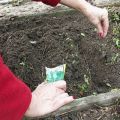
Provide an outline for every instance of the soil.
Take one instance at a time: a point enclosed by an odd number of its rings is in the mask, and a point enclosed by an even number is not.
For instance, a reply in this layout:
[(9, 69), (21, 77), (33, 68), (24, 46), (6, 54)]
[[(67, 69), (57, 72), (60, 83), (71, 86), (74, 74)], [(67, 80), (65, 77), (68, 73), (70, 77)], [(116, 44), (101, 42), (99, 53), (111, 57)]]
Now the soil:
[[(115, 23), (111, 22), (109, 31), (108, 36), (104, 39), (99, 38), (96, 34), (96, 29), (89, 22), (84, 16), (79, 13), (74, 11), (64, 12), (45, 15), (34, 16), (17, 18), (18, 17), (13, 17), (9, 19), (0, 22), (0, 49), (2, 53), (5, 62), (15, 74), (19, 77), (33, 90), (37, 87), (36, 86), (45, 80), (45, 67), (54, 67), (62, 64), (66, 64), (67, 66), (65, 77), (66, 83), (67, 81), (68, 88), (67, 92), (71, 95), (77, 96), (78, 98), (81, 97), (93, 94), (97, 94), (107, 92), (115, 88), (120, 88), (120, 57), (119, 55), (120, 49), (118, 49), (113, 41), (113, 26), (115, 26)], [(98, 108), (84, 112), (79, 112), (71, 113), (65, 116), (61, 116), (63, 120), (75, 120), (79, 119), (84, 120), (120, 120), (119, 113), (119, 105), (109, 108), (104, 108), (102, 109)], [(80, 86), (84, 85), (86, 83), (86, 79), (89, 83), (85, 91), (81, 90)]]

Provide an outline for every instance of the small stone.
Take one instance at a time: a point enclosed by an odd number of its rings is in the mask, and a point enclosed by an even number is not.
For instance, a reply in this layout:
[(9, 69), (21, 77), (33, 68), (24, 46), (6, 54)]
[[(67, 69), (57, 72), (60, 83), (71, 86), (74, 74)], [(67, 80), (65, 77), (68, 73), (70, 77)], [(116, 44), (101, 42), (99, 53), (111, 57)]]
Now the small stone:
[(30, 41), (31, 44), (36, 44), (38, 42), (36, 41)]

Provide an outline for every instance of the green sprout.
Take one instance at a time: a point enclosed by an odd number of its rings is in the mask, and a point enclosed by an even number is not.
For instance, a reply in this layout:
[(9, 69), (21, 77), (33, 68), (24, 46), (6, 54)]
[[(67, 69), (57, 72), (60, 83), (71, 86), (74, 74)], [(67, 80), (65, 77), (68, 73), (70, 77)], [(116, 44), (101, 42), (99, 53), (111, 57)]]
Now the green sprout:
[(80, 92), (83, 93), (87, 92), (88, 91), (88, 87), (87, 83), (83, 83), (83, 84), (79, 86)]
[(119, 22), (120, 20), (120, 14), (118, 13), (113, 13), (111, 17), (113, 22), (116, 21), (114, 22)]
[(119, 35), (120, 32), (119, 27), (114, 27), (112, 32), (113, 32), (114, 35)]
[(90, 78), (90, 77), (86, 75), (84, 75), (84, 83), (82, 85), (78, 85), (79, 91), (80, 89), (80, 94), (82, 95), (87, 92), (88, 92), (89, 87), (90, 83), (89, 84)]
[(120, 48), (120, 40), (118, 39), (117, 38), (116, 43), (117, 48)]
[(116, 53), (116, 54), (112, 56), (111, 61), (112, 64), (116, 62), (117, 62), (118, 56), (119, 58), (119, 53)]
[(120, 27), (118, 26), (119, 27), (114, 27), (113, 30), (113, 36), (114, 34), (113, 42), (114, 42), (116, 47), (119, 48), (120, 48), (120, 35), (119, 37), (120, 33)]
[(113, 42), (114, 41), (117, 48), (120, 48), (120, 39), (118, 38), (113, 38)]

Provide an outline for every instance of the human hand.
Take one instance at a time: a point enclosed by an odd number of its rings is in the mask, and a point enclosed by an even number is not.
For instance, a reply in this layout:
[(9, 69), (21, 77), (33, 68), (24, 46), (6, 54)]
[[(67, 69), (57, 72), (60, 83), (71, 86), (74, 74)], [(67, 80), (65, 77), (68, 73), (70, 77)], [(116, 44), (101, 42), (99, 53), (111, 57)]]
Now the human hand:
[(108, 11), (104, 8), (102, 8), (104, 9), (100, 8), (90, 5), (87, 9), (86, 15), (90, 21), (92, 23), (96, 26), (98, 34), (101, 38), (104, 38), (107, 34), (109, 26), (108, 13)]
[(26, 116), (31, 117), (37, 117), (44, 116), (44, 115), (52, 112), (56, 110), (64, 105), (69, 103), (73, 101), (74, 100), (72, 96), (69, 96), (66, 92), (65, 94), (66, 88), (66, 82), (62, 80), (60, 81), (59, 81), (52, 83), (43, 83), (38, 86), (32, 93), (32, 99), (29, 107), (25, 114)]
[(75, 10), (81, 11), (84, 15), (88, 17), (88, 18), (91, 22), (92, 23), (97, 27), (97, 29), (99, 36), (103, 38), (107, 35), (109, 24), (108, 15), (108, 11), (105, 9), (99, 8), (92, 5), (85, 0), (61, 0), (60, 3), (72, 8), (77, 9)]

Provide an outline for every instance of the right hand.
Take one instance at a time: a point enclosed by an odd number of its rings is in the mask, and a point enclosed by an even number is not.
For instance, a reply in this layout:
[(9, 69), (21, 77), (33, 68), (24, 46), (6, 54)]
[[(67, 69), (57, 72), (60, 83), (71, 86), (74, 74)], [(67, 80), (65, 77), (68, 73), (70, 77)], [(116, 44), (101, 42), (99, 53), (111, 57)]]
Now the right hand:
[(109, 12), (105, 9), (96, 7), (96, 6), (89, 5), (87, 9), (86, 15), (90, 21), (92, 23), (96, 26), (99, 36), (103, 38), (107, 35), (108, 30), (109, 26), (108, 13)]
[(26, 116), (31, 117), (38, 117), (43, 116), (56, 110), (64, 105), (69, 103), (73, 101), (73, 96), (69, 96), (66, 92), (65, 94), (66, 88), (66, 82), (62, 80), (52, 83), (43, 83), (38, 86), (32, 94), (32, 98), (31, 103), (28, 109), (25, 114)]
[(88, 17), (89, 21), (95, 25), (98, 31), (99, 36), (103, 38), (107, 35), (109, 24), (108, 15), (108, 11), (105, 9), (99, 8), (95, 6), (92, 5), (85, 0), (61, 0), (60, 3), (75, 9), (82, 12), (84, 15)]

